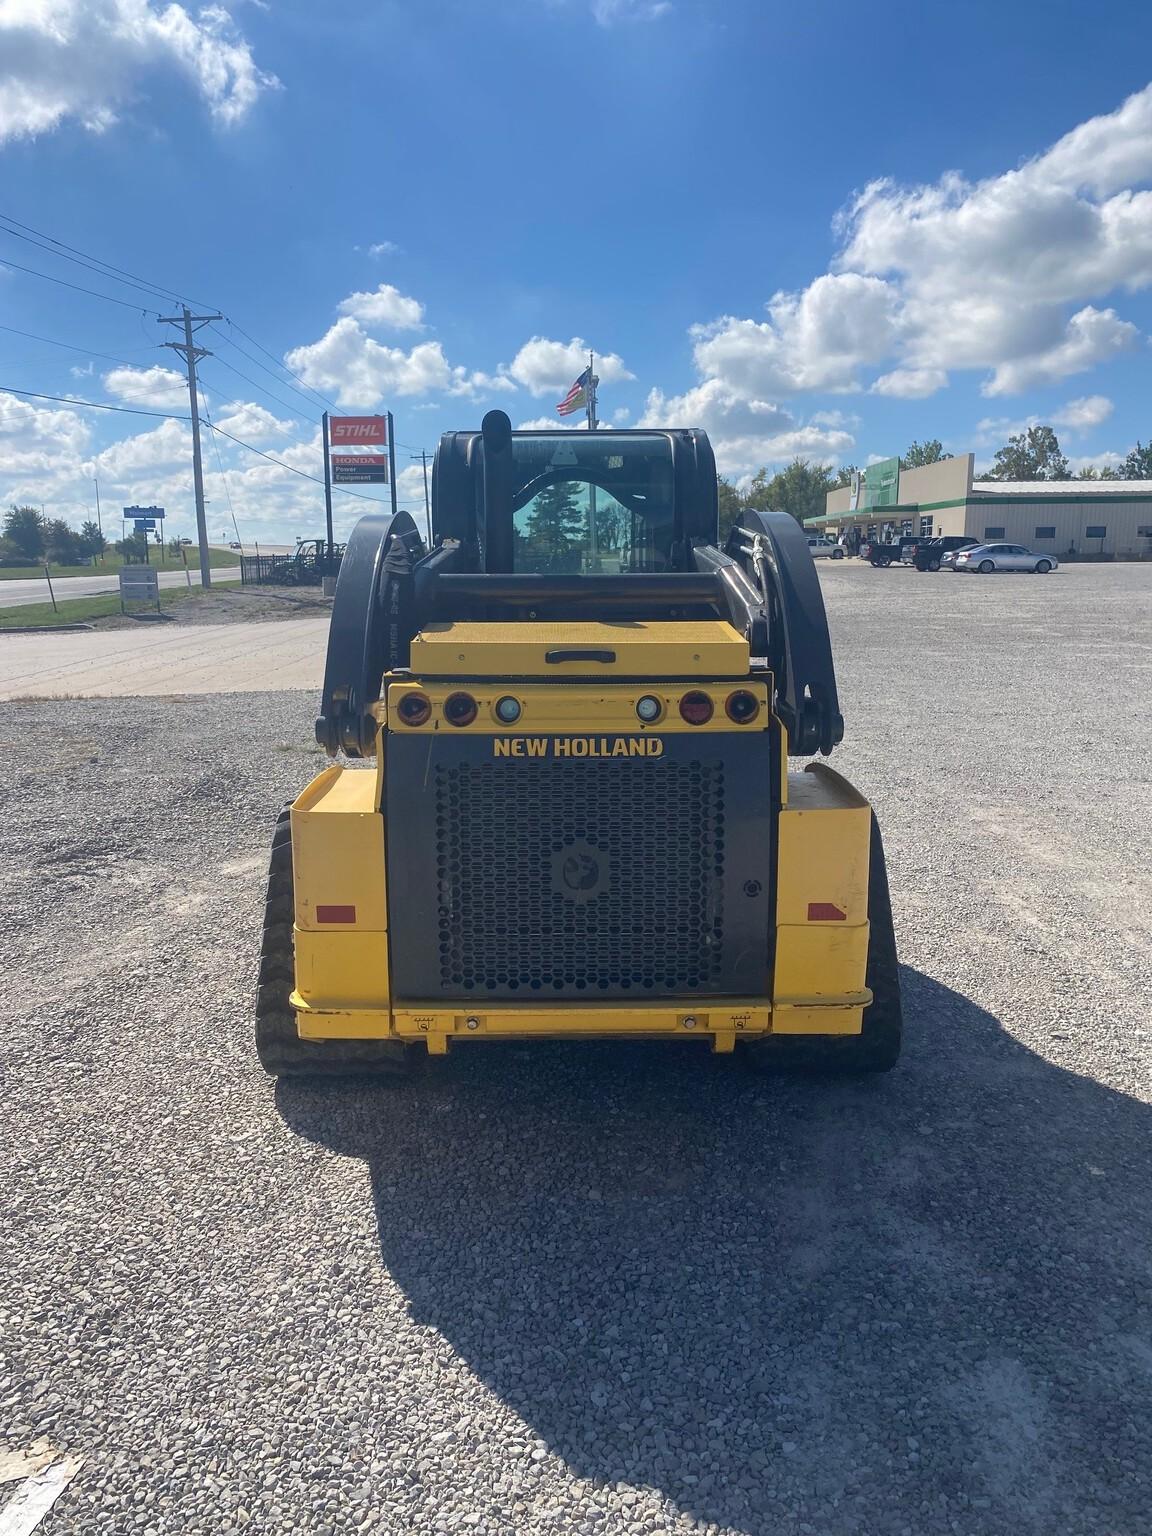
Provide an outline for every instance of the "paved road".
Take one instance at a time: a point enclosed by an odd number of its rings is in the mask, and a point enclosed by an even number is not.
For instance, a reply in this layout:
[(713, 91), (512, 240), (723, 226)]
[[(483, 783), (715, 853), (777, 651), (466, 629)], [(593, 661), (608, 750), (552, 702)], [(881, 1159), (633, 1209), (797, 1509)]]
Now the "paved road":
[(1152, 569), (1088, 567), (1045, 579), (933, 577), (848, 565), (825, 576), (848, 736), (832, 761), (874, 798), (888, 847), (908, 1021), (907, 1055), (889, 1078), (867, 1083), (766, 1079), (679, 1046), (465, 1048), (406, 1086), (270, 1085), (253, 1060), (250, 1011), (270, 829), (278, 808), (324, 760), (311, 742), (314, 693), (0, 704), (9, 812), (0, 821), (0, 1059), (5, 1095), (0, 1177), (7, 1223), (0, 1289), (6, 1356), (0, 1394), (5, 1442), (26, 1449), (42, 1436), (85, 1461), (38, 1536), (813, 1536), (1141, 1536), (1152, 1504), (1151, 1123), (1147, 1074), (1152, 898), (1150, 828)]
[[(119, 592), (118, 571), (106, 573), (62, 578), (53, 577), (52, 585), (57, 601)], [(0, 581), (0, 608), (50, 602), (47, 582), (42, 578)], [(163, 589), (186, 585), (184, 570), (165, 570), (161, 569), (158, 582)], [(238, 581), (240, 577), (240, 566), (218, 568), (212, 572), (212, 582)], [(192, 571), (192, 584), (198, 586), (200, 583), (198, 569)]]
[(250, 624), (194, 625), (158, 625), (139, 628), (21, 635), (0, 633), (0, 699), (35, 697), (100, 697), (218, 693), (319, 688), (323, 678), (329, 618), (324, 618)]

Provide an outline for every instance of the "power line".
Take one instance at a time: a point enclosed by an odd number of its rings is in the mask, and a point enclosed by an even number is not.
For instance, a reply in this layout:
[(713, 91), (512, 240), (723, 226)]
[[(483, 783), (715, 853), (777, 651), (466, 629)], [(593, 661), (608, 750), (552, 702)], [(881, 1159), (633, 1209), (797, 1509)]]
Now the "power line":
[(22, 240), (50, 253), (59, 256), (91, 271), (102, 277), (114, 277), (115, 280), (155, 298), (168, 299), (174, 297), (164, 291), (134, 281), (126, 277), (117, 276), (114, 271), (105, 270), (104, 266), (96, 261), (89, 261), (59, 250), (54, 250), (52, 246), (44, 241), (35, 239), (7, 226), (0, 215), (0, 232)]
[[(30, 391), (0, 384), (0, 393), (14, 394), (18, 396), (51, 401), (82, 409), (95, 409), (188, 423), (192, 420), (190, 416), (167, 413), (82, 401), (71, 398)], [(282, 461), (229, 433), (212, 422), (205, 411), (205, 418), (212, 432), (226, 438), (249, 451), (290, 472), (323, 486), (323, 480)], [(360, 499), (368, 500), (378, 505), (382, 504), (381, 498), (367, 496), (339, 486), (333, 486), (333, 491)]]
[[(303, 390), (294, 391), (303, 394), (304, 389), (331, 410), (339, 410), (338, 406), (319, 391), (307, 385), (303, 379), (258, 342), (237, 323), (228, 318), (228, 324), (238, 331), (260, 351), (299, 384), (303, 386)], [(272, 373), (266, 366), (253, 357), (232, 338), (220, 333), (225, 340), (239, 351), (257, 366), (263, 368), (265, 372)]]
[(204, 412), (206, 422), (212, 430), (211, 437), (212, 444), (220, 476), (223, 482), (231, 518), (238, 542), (240, 537), (227, 475), (224, 469), (213, 423), (206, 408)]
[(16, 328), (0, 324), (0, 330), (87, 356), (113, 362), (126, 367), (135, 367), (136, 365), (124, 359), (101, 353), (23, 331)]
[[(321, 478), (307, 473), (237, 438), (209, 421), (209, 425), (213, 432), (225, 437), (283, 469), (321, 485), (325, 484)], [(360, 499), (368, 500), (378, 505), (384, 504), (381, 498), (367, 496), (350, 490), (344, 487), (333, 485), (332, 490)]]
[[(57, 239), (0, 211), (0, 230), (74, 262), (79, 265), (156, 297), (173, 298), (182, 303), (189, 302), (173, 290), (151, 284), (138, 276)], [(310, 405), (317, 399), (330, 410), (339, 411), (340, 407), (320, 391), (311, 386), (235, 321), (225, 315), (228, 325), (239, 333), (302, 388), (289, 387)], [(160, 318), (157, 311), (73, 283), (5, 259), (0, 258), (0, 265), (53, 282), (61, 286), (134, 310), (138, 313)], [(218, 335), (264, 372), (276, 379), (277, 375), (229, 336), (213, 327)], [(289, 410), (294, 408), (265, 388), (264, 393)], [(262, 388), (238, 370), (230, 369), (254, 388)], [(416, 446), (397, 442), (397, 446), (410, 451), (419, 452)], [(108, 358), (125, 366), (135, 366), (122, 360)], [(56, 345), (66, 344), (49, 342), (47, 338), (34, 338)], [(107, 356), (99, 353), (86, 353), (92, 356)], [(4, 229), (7, 224), (16, 227)], [(20, 230), (29, 232), (21, 235)], [(87, 350), (76, 348), (78, 352)]]
[(298, 413), (299, 408), (284, 400), (224, 360), (217, 354), (213, 354), (215, 362), (223, 366), (245, 382), (252, 388), (258, 391), (293, 413)]
[(155, 314), (159, 313), (136, 303), (132, 303), (82, 286), (16, 263), (7, 258), (0, 258), (0, 266), (39, 277), (70, 289), (110, 302), (137, 312)]
[(142, 278), (103, 260), (57, 239), (0, 211), (0, 222), (17, 227), (6, 231), (26, 240), (28, 235), (18, 235), (16, 230), (23, 230), (48, 242), (48, 247), (57, 247), (59, 253), (70, 253), (64, 259), (73, 259), (84, 265), (95, 263), (106, 270), (106, 275), (113, 275), (131, 282), (132, 286), (143, 286), (145, 290), (157, 295), (183, 302), (184, 297), (168, 289), (149, 284)]
[[(149, 283), (138, 276), (57, 239), (6, 214), (0, 213), (0, 230), (75, 263), (102, 276), (107, 276), (157, 298), (174, 299), (182, 303), (186, 301), (180, 295), (171, 289)], [(14, 262), (7, 262), (0, 258), (0, 263), (12, 268), (105, 300), (138, 310), (143, 307), (66, 281)], [(256, 347), (300, 384), (305, 382), (289, 369), (241, 327), (229, 318), (228, 323), (243, 335)], [(272, 372), (258, 359), (254, 358), (232, 338), (219, 331), (219, 335), (265, 372)], [(332, 404), (316, 390), (310, 393), (327, 405)], [(299, 391), (295, 391), (310, 403), (308, 396)], [(150, 309), (144, 313), (155, 314)]]
[(187, 416), (84, 401), (69, 397), (63, 397), (37, 392), (30, 391), (0, 384), (0, 393), (9, 393), (14, 395), (63, 403), (74, 408), (102, 410), (184, 422), (189, 422), (191, 417)]

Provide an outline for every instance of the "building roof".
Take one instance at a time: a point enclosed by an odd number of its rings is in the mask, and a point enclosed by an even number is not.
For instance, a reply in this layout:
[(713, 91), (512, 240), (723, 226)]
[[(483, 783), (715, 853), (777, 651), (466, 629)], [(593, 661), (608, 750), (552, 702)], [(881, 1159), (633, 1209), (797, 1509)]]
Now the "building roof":
[(1014, 496), (1041, 500), (1044, 496), (1097, 495), (1140, 497), (1152, 496), (1152, 480), (1078, 480), (1064, 481), (1036, 481), (1014, 482), (994, 480), (972, 481), (972, 496)]

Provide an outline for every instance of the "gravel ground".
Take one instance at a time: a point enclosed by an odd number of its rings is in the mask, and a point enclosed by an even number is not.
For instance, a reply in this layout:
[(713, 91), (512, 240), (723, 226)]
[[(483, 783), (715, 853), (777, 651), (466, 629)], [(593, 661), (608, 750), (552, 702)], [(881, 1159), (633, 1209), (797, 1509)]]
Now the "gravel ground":
[(6, 808), (0, 828), (5, 1087), (2, 1437), (15, 1447), (45, 1436), (86, 1462), (41, 1529), (59, 1533), (649, 1533), (1136, 1536), (1147, 1529), (1152, 1473), (1148, 1055), (1152, 568), (1076, 567), (1048, 579), (877, 572), (852, 562), (824, 572), (850, 734), (833, 762), (874, 797), (888, 841), (910, 1037), (904, 1062), (887, 1080), (858, 1084), (760, 1079), (690, 1047), (465, 1049), (408, 1087), (271, 1086), (253, 1061), (248, 1013), (267, 843), (276, 811), (320, 762), (309, 743), (314, 700), (306, 693), (2, 704)]

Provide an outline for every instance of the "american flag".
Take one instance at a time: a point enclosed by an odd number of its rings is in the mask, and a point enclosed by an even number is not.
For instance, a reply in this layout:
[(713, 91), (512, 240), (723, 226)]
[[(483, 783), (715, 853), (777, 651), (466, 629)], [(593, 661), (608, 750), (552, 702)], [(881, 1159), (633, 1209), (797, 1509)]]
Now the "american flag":
[(588, 398), (588, 389), (591, 367), (584, 370), (571, 386), (565, 397), (556, 407), (558, 415), (565, 416), (572, 414), (586, 406)]

